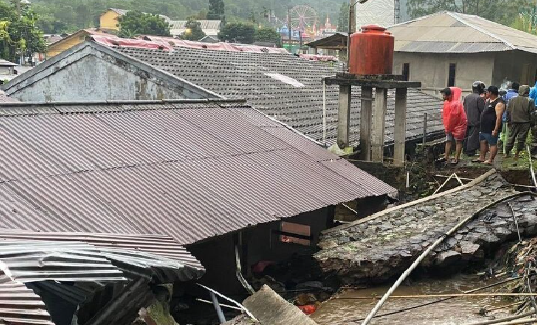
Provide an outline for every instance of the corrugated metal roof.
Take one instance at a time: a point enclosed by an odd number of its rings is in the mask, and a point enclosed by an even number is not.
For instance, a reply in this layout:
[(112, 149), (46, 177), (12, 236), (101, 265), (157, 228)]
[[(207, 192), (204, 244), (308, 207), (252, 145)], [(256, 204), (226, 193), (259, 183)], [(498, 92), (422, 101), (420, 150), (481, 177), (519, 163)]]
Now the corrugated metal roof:
[(181, 269), (186, 269), (183, 274), (196, 274), (190, 278), (199, 278), (203, 273), (204, 269), (200, 262), (187, 251), (184, 247), (180, 245), (170, 237), (159, 235), (106, 234), (92, 233), (73, 233), (35, 232), (7, 229), (0, 229), (0, 240), (7, 240), (30, 241), (35, 240), (40, 241), (62, 243), (82, 242), (97, 247), (102, 254), (105, 250), (114, 254), (118, 252), (122, 254), (133, 255), (133, 260), (135, 264), (138, 257), (142, 259), (149, 258), (155, 260), (157, 264), (165, 265), (170, 259), (181, 264), (174, 263), (170, 268)]
[(56, 242), (32, 241), (15, 240), (15, 241), (4, 240), (0, 242), (0, 267), (4, 273), (14, 281), (21, 283), (28, 283), (53, 280), (63, 282), (118, 282), (127, 281), (121, 270), (112, 265), (111, 261), (107, 259), (94, 247), (85, 243), (65, 242), (60, 245)]
[[(62, 106), (70, 114), (49, 113), (49, 107), (56, 104), (42, 104), (44, 114), (0, 117), (0, 131), (8, 136), (0, 137), (0, 149), (4, 155), (0, 186), (0, 228), (38, 231), (135, 234), (166, 234), (182, 244), (187, 244), (261, 223), (270, 222), (354, 199), (393, 193), (395, 189), (349, 164), (285, 126), (242, 104), (219, 103), (194, 104), (182, 103), (161, 103), (164, 109), (159, 109), (139, 110), (131, 103), (117, 109), (117, 103), (113, 104), (115, 112), (102, 114), (102, 104), (93, 103), (81, 109), (82, 113), (77, 113), (77, 104)], [(96, 113), (90, 113), (87, 108), (96, 105)], [(27, 104), (33, 110), (37, 109), (35, 104)], [(20, 103), (17, 109), (22, 112), (24, 107)]]
[(519, 50), (533, 53), (537, 52), (537, 36), (503, 25), (489, 21), (479, 16), (448, 12), (441, 12), (431, 15), (422, 17), (412, 21), (392, 26), (388, 29), (394, 36), (396, 40), (395, 50), (403, 52), (442, 53), (470, 53), (495, 52), (513, 50)]
[(21, 283), (14, 282), (4, 274), (0, 274), (0, 324), (7, 324), (30, 325), (54, 325), (44, 303), (41, 298), (30, 289)]
[[(123, 47), (116, 50), (145, 62), (156, 68), (170, 73), (228, 98), (246, 98), (253, 107), (307, 135), (317, 141), (323, 141), (323, 109), (322, 78), (336, 74), (339, 65), (304, 60), (290, 54), (252, 53), (231, 52), (175, 47), (173, 52), (169, 52)], [(443, 127), (439, 112), (442, 106), (442, 100), (415, 90), (409, 90), (408, 97), (409, 102), (416, 103), (420, 106), (408, 105), (408, 116), (422, 116), (426, 112), (430, 116), (429, 133), (441, 132)], [(335, 144), (337, 139), (338, 90), (337, 86), (327, 86), (327, 145)], [(356, 146), (359, 142), (360, 110), (361, 100), (356, 96), (352, 103), (350, 141)], [(409, 120), (408, 127), (416, 131), (407, 133), (407, 140), (413, 140), (421, 136), (422, 121)], [(270, 77), (271, 74), (277, 74), (295, 80), (303, 86), (299, 87)], [(388, 117), (393, 119), (395, 93), (390, 91)], [(353, 91), (358, 97), (361, 91), (357, 86)], [(387, 133), (393, 133), (393, 127), (387, 126)], [(393, 143), (388, 137), (386, 143)]]

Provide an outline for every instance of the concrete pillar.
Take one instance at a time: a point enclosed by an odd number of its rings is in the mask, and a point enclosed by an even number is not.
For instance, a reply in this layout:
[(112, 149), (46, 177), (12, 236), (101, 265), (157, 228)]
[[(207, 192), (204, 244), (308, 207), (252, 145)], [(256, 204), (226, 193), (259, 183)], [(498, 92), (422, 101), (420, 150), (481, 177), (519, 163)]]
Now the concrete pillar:
[(351, 85), (340, 85), (339, 99), (338, 114), (338, 135), (337, 142), (340, 148), (345, 148), (349, 146), (350, 119), (351, 89)]
[(383, 162), (384, 154), (384, 143), (385, 125), (385, 121), (387, 110), (387, 99), (388, 89), (382, 88), (376, 88), (376, 93), (375, 106), (373, 114), (372, 133), (372, 162)]
[(405, 163), (405, 155), (406, 133), (406, 124), (407, 118), (406, 114), (407, 108), (407, 88), (397, 88), (395, 96), (395, 115), (394, 126), (395, 124), (394, 133), (394, 165), (398, 167), (403, 167)]
[(372, 103), (373, 99), (372, 92), (372, 87), (362, 86), (361, 91), (361, 102), (360, 125), (360, 146), (361, 152), (360, 157), (362, 160), (369, 161), (371, 160), (371, 135), (372, 113)]

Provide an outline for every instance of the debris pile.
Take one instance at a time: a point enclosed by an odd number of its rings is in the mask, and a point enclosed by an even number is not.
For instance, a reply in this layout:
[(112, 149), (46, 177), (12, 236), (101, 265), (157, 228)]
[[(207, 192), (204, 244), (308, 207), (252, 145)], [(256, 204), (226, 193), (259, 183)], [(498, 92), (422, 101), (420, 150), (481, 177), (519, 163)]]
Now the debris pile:
[(384, 211), (357, 222), (327, 231), (321, 243), (322, 251), (315, 256), (325, 272), (336, 274), (345, 283), (382, 282), (400, 274), (429, 246), (459, 222), (475, 214), (475, 219), (461, 228), (454, 236), (448, 238), (423, 262), (422, 266), (443, 268), (452, 265), (460, 266), (460, 262), (484, 261), (485, 252), (517, 237), (518, 229), (525, 235), (529, 236), (537, 234), (537, 202), (532, 194), (517, 192), (494, 170), (468, 184), (455, 189)]

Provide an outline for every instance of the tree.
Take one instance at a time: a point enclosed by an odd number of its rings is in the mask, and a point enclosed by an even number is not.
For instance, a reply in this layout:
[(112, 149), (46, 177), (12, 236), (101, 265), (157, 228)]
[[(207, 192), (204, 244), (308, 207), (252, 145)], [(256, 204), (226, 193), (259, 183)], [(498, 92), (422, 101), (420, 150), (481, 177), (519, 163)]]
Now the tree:
[(157, 15), (143, 13), (139, 11), (130, 11), (118, 19), (120, 28), (119, 36), (129, 38), (139, 35), (146, 34), (144, 35), (165, 36), (170, 36), (170, 25), (165, 19)]
[(251, 24), (239, 23), (229, 23), (224, 26), (219, 33), (218, 36), (220, 40), (225, 41), (236, 43), (251, 44), (254, 42), (255, 31), (255, 27)]
[(14, 3), (9, 5), (0, 1), (0, 57), (7, 60), (14, 61), (21, 55), (25, 57), (32, 58), (34, 53), (46, 51), (46, 46), (42, 33), (37, 26), (38, 16), (27, 6), (22, 6), (21, 11), (19, 16), (17, 7)]
[(340, 32), (348, 32), (349, 18), (349, 13), (350, 7), (349, 3), (343, 3), (340, 8), (340, 10), (338, 20), (338, 24), (337, 31)]
[(186, 27), (186, 31), (182, 34), (181, 34), (180, 38), (185, 40), (198, 41), (204, 37), (206, 36), (201, 27), (201, 23), (190, 17), (185, 26)]
[(207, 14), (207, 19), (210, 20), (224, 20), (225, 12), (225, 8), (224, 1), (222, 0), (209, 0), (209, 10)]
[(282, 47), (282, 43), (281, 36), (275, 29), (266, 27), (261, 27), (263, 28), (260, 28), (255, 31), (254, 38), (256, 42), (266, 42), (275, 43), (278, 47)]

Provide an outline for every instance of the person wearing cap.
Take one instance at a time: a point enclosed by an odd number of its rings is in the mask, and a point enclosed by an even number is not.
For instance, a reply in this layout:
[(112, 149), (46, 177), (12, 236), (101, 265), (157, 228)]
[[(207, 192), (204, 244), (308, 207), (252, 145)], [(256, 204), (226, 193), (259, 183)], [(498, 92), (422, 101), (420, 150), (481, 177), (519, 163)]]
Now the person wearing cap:
[(529, 98), (530, 87), (525, 85), (519, 87), (519, 96), (512, 98), (507, 105), (507, 121), (509, 125), (509, 135), (506, 144), (506, 150), (505, 157), (508, 158), (516, 142), (515, 160), (518, 160), (519, 153), (525, 149), (525, 144), (530, 130), (532, 114), (535, 110), (535, 104), (533, 100)]
[(481, 114), (485, 107), (485, 99), (480, 95), (485, 92), (484, 84), (479, 81), (473, 82), (472, 89), (473, 93), (464, 98), (463, 105), (468, 119), (467, 136), (466, 140), (464, 142), (465, 153), (469, 156), (474, 156), (480, 147), (479, 135), (480, 121)]
[[(502, 94), (501, 88), (500, 90), (500, 94), (507, 108), (510, 101), (515, 98), (519, 96), (520, 83), (516, 82), (509, 83), (509, 88), (507, 91), (503, 90), (506, 93)], [(507, 112), (505, 111), (502, 117), (502, 128), (499, 138), (501, 142), (504, 146), (504, 153), (507, 154), (505, 145), (508, 139), (510, 131), (509, 126), (507, 122)]]
[(467, 125), (467, 117), (461, 101), (462, 89), (457, 87), (450, 87), (441, 91), (444, 99), (443, 116), (443, 121), (446, 135), (445, 152), (445, 159), (448, 163), (451, 154), (452, 142), (456, 140), (455, 158), (450, 162), (453, 164), (458, 164), (463, 147), (463, 141), (466, 135)]
[[(495, 86), (490, 86), (487, 90), (490, 98), (489, 101), (481, 115), (480, 130), (480, 157), (472, 162), (481, 162), (492, 166), (498, 151), (498, 136), (502, 126), (502, 117), (505, 109), (505, 105), (502, 99), (499, 95), (499, 89)], [(488, 160), (486, 160), (486, 154), (490, 149), (490, 156)]]

